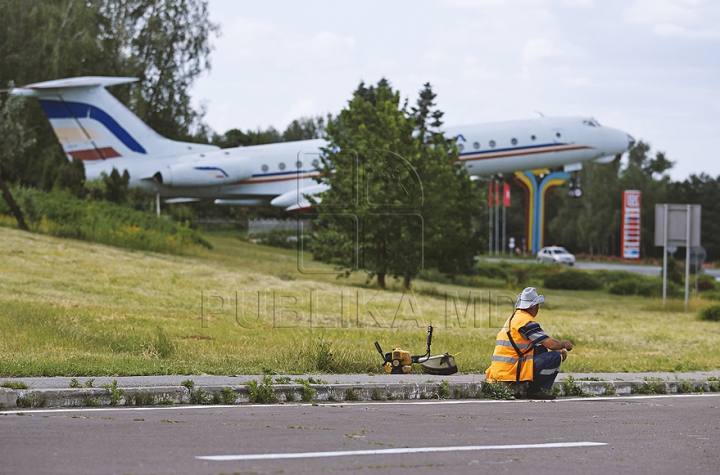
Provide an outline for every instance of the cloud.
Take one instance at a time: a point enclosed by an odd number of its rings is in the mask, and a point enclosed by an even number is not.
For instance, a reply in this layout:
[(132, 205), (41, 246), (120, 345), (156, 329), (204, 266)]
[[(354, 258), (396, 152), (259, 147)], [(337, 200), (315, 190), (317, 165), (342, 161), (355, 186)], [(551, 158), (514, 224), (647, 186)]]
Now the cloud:
[(633, 4), (624, 10), (623, 17), (629, 23), (655, 25), (675, 25), (681, 27), (686, 27), (704, 29), (717, 23), (720, 12), (720, 3), (715, 1), (697, 0), (635, 0)]
[(539, 63), (554, 56), (565, 56), (566, 54), (562, 49), (556, 46), (551, 40), (544, 38), (533, 38), (525, 43), (522, 53), (521, 58), (524, 63)]
[(679, 25), (670, 23), (663, 23), (654, 25), (653, 30), (657, 35), (665, 37), (673, 37), (699, 39), (720, 39), (720, 29), (712, 29), (714, 30), (706, 29), (702, 30), (698, 29), (688, 29)]

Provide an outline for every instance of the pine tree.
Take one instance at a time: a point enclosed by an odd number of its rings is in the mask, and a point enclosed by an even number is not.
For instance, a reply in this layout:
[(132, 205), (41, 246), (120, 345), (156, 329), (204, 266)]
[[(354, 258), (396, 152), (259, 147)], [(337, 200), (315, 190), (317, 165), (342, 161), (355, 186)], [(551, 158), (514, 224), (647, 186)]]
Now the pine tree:
[(335, 265), (345, 275), (362, 268), (370, 278), (376, 277), (380, 288), (386, 288), (386, 276), (402, 278), (406, 289), (427, 261), (447, 272), (456, 272), (469, 266), (476, 251), (471, 219), (477, 207), (472, 200), (465, 199), (470, 193), (471, 184), (466, 172), (457, 163), (457, 150), (438, 130), (426, 138), (423, 125), (418, 125), (418, 117), (434, 117), (433, 128), (439, 128), (442, 113), (432, 110), (434, 95), (427, 84), (419, 113), (410, 113), (405, 102), (401, 107), (399, 93), (392, 90), (388, 81), (383, 79), (375, 86), (366, 87), (362, 82), (348, 105), (326, 129), (330, 144), (326, 149), (319, 181), (331, 186), (316, 206), (318, 212), (315, 257)]

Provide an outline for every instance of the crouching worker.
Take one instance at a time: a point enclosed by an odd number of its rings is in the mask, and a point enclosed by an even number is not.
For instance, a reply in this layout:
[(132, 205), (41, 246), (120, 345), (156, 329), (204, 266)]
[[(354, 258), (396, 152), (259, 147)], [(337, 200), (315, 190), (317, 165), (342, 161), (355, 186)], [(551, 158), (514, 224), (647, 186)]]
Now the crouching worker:
[(539, 305), (545, 302), (544, 296), (538, 295), (535, 288), (527, 287), (518, 295), (515, 312), (508, 319), (498, 334), (491, 364), (486, 373), (488, 382), (503, 382), (516, 392), (516, 397), (526, 396), (531, 399), (553, 400), (556, 396), (547, 392), (551, 388), (559, 370), (560, 364), (567, 358), (567, 352), (573, 349), (572, 343), (568, 340), (559, 341), (549, 337), (542, 329), (535, 319), (539, 310)]

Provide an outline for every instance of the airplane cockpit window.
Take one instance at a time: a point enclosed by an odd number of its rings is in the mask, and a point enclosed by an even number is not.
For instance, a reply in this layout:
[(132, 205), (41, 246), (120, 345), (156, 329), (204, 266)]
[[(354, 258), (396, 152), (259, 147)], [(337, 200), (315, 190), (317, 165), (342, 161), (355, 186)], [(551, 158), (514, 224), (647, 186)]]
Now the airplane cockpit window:
[(517, 145), (518, 142), (516, 138), (512, 138), (511, 140), (511, 144), (513, 145)]
[(286, 166), (285, 165), (283, 162), (280, 162), (278, 166), (278, 167), (280, 170), (284, 170)]
[(595, 119), (592, 119), (588, 120), (583, 120), (583, 124), (587, 126), (594, 127), (600, 127), (600, 125)]
[(489, 146), (492, 148), (494, 148), (496, 144), (494, 140), (492, 140), (489, 142)]
[(474, 142), (473, 145), (474, 149), (476, 149), (476, 150), (480, 148), (480, 143), (478, 142)]
[(267, 172), (269, 169), (268, 165), (264, 164), (261, 168), (263, 172)]

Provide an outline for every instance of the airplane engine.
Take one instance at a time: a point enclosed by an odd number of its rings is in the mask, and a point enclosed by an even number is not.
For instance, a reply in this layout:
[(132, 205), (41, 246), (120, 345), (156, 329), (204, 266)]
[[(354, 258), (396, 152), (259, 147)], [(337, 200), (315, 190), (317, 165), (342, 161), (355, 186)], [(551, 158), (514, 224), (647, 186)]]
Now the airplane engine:
[(189, 162), (174, 164), (163, 169), (153, 175), (154, 180), (162, 185), (170, 187), (201, 187), (233, 184), (252, 177), (251, 166), (244, 160), (235, 159), (231, 161), (216, 162), (208, 161)]

